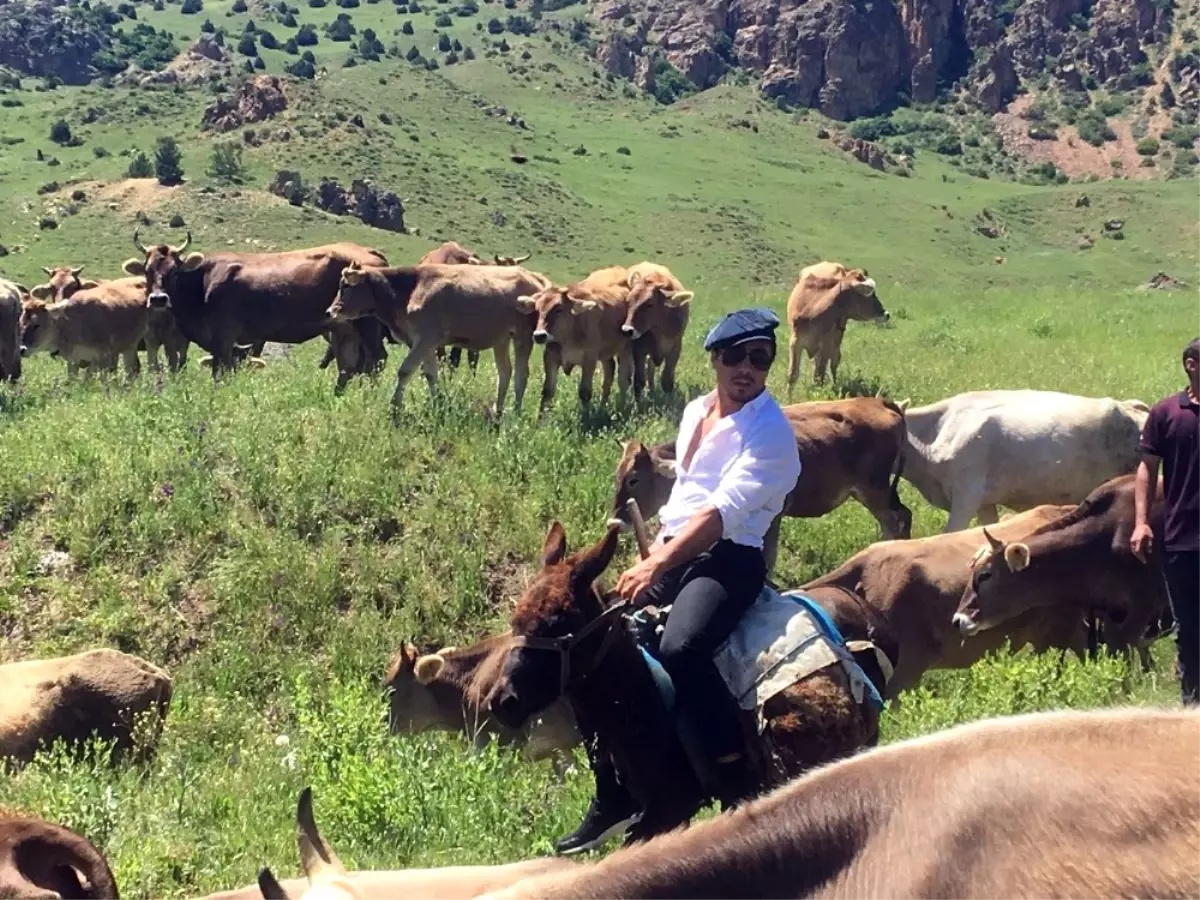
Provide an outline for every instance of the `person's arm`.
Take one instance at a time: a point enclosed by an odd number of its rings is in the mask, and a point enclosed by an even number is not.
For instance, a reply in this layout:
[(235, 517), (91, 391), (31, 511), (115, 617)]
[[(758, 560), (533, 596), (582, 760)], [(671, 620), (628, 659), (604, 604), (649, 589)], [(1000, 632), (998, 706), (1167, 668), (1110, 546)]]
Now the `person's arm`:
[(1135, 516), (1134, 527), (1130, 540), (1131, 552), (1144, 564), (1147, 560), (1147, 553), (1153, 546), (1153, 532), (1149, 522), (1149, 514), (1153, 504), (1157, 488), (1160, 458), (1152, 454), (1143, 452), (1136, 471), (1134, 496), (1135, 502)]
[(692, 559), (711, 547), (722, 535), (723, 528), (720, 514), (714, 506), (706, 505), (694, 514), (680, 532), (668, 543), (656, 543), (647, 557), (641, 560), (621, 575), (613, 590), (620, 596), (633, 600), (659, 580), (663, 573)]

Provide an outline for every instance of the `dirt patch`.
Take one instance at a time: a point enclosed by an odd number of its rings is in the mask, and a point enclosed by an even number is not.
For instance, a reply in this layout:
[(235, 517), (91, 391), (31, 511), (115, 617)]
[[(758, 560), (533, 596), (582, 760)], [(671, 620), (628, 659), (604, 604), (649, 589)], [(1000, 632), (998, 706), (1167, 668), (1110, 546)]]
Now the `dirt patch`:
[(160, 204), (169, 199), (179, 190), (180, 186), (161, 186), (154, 177), (143, 179), (126, 179), (114, 182), (87, 182), (77, 185), (73, 185), (71, 189), (83, 189), (88, 195), (109, 206), (114, 211), (130, 214), (155, 208)]
[[(1074, 126), (1062, 124), (1057, 127), (1057, 138), (1050, 140), (1036, 140), (1027, 134), (1032, 123), (1021, 116), (1036, 99), (1030, 94), (1016, 99), (1005, 111), (993, 115), (994, 128), (1003, 141), (1004, 151), (1034, 164), (1051, 162), (1071, 179), (1079, 179), (1091, 175), (1104, 179), (1122, 177), (1134, 180), (1149, 180), (1160, 174), (1158, 168), (1141, 168), (1141, 158), (1136, 149), (1137, 141), (1131, 133), (1131, 123), (1125, 119), (1110, 119), (1110, 125), (1118, 139), (1096, 148), (1082, 139)], [(1150, 134), (1158, 134), (1155, 125), (1162, 117), (1156, 116), (1151, 122)], [(1113, 161), (1119, 161), (1120, 166), (1114, 170)]]
[(485, 594), (491, 608), (508, 608), (520, 597), (537, 573), (537, 569), (511, 551), (498, 560), (486, 562), (484, 574)]

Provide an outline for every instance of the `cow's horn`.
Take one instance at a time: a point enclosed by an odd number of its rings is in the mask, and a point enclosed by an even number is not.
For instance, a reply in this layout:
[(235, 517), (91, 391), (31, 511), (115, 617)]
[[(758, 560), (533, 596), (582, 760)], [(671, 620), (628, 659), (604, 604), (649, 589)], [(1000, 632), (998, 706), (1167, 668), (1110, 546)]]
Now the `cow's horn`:
[(47, 275), (52, 277), (54, 273), (52, 269), (48, 267), (43, 266), (42, 269)]
[(192, 240), (192, 236), (189, 229), (185, 237), (185, 241), (177, 248), (172, 248), (174, 254), (181, 254), (189, 247)]
[(996, 538), (984, 526), (983, 530), (983, 534), (994, 552), (998, 552), (1004, 548), (1004, 542)]
[(144, 254), (148, 254), (148, 248), (141, 244), (139, 237), (139, 233), (140, 229), (135, 228), (133, 239), (136, 247)]
[(77, 277), (81, 274), (85, 267), (85, 265), (82, 265), (78, 267), (73, 267), (71, 270), (73, 276)]

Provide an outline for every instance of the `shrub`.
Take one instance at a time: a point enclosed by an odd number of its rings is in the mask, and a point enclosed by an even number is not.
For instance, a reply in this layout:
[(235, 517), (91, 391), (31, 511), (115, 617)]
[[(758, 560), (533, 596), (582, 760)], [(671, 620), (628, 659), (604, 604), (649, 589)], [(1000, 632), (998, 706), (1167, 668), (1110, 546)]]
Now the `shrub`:
[(435, 26), (439, 28), (447, 28), (453, 26), (453, 21), (451, 17), (448, 13), (442, 12), (444, 13), (439, 13), (435, 19)]
[(215, 25), (210, 21), (212, 20), (206, 18), (205, 22), (200, 27), (200, 32), (211, 34), (216, 31)]
[(253, 34), (244, 34), (237, 46), (237, 51), (243, 55), (249, 57), (253, 57), (258, 55), (258, 48)]
[(452, 51), (447, 53), (443, 61), (445, 65), (452, 65), (457, 63), (459, 59), (458, 55)]
[(961, 155), (963, 151), (961, 141), (956, 135), (948, 133), (944, 133), (937, 136), (934, 140), (931, 147), (936, 153), (944, 155), (955, 156)]
[(304, 60), (315, 65), (315, 57), (311, 50), (307, 50), (302, 52), (301, 57)]
[(463, 59), (467, 61), (475, 60), (476, 54), (470, 46), (466, 46), (463, 51)]
[(883, 117), (859, 119), (853, 122), (849, 129), (850, 135), (855, 138), (868, 141), (875, 142), (881, 138), (896, 135), (898, 131), (896, 124), (889, 118)]
[(258, 39), (262, 46), (267, 49), (272, 50), (278, 49), (278, 42), (274, 35), (270, 32), (265, 30), (258, 30)]
[(1177, 147), (1185, 149), (1191, 149), (1196, 139), (1200, 134), (1200, 129), (1193, 125), (1173, 125), (1163, 131), (1161, 137)]
[(307, 5), (311, 8), (322, 8), (328, 6), (328, 0), (307, 0)]
[(406, 20), (401, 27), (401, 32), (406, 35), (410, 35), (414, 34), (414, 29), (411, 20)]
[(314, 78), (316, 73), (315, 66), (311, 60), (302, 58), (286, 65), (285, 66), (285, 72), (295, 77), (310, 80)]
[(1077, 128), (1081, 138), (1094, 146), (1100, 147), (1107, 141), (1113, 140), (1117, 137), (1108, 124), (1106, 118), (1099, 110), (1092, 108), (1080, 115), (1077, 121)]
[(51, 141), (61, 145), (66, 145), (70, 143), (72, 139), (72, 135), (68, 124), (65, 120), (59, 119), (52, 124), (49, 135)]
[(217, 144), (213, 149), (209, 168), (207, 174), (216, 181), (228, 183), (239, 183), (244, 180), (245, 172), (242, 161), (243, 148), (240, 144), (232, 141)]
[(192, 14), (199, 13), (203, 8), (202, 0), (184, 0), (181, 9), (181, 14)]
[(533, 23), (525, 17), (521, 15), (514, 15), (507, 18), (506, 26), (508, 31), (516, 35), (522, 35), (526, 36), (533, 35), (536, 29)]
[(491, 18), (487, 24), (487, 31), (491, 34), (502, 34), (504, 31), (504, 25), (498, 18)]
[(406, 52), (406, 60), (410, 62), (416, 62), (422, 60), (422, 57), (420, 52), (416, 45), (414, 45)]
[(289, 28), (295, 28), (298, 26), (298, 22), (294, 14), (289, 11), (289, 12), (285, 14), (281, 20), (281, 26)]
[(300, 46), (312, 46), (317, 45), (319, 40), (313, 24), (309, 23), (301, 26), (295, 37), (296, 44)]
[(352, 23), (348, 15), (340, 12), (335, 20), (325, 26), (326, 35), (334, 42), (348, 42), (357, 31), (356, 27)]
[(184, 175), (181, 164), (181, 154), (177, 144), (173, 138), (167, 137), (160, 137), (157, 142), (154, 166), (155, 176), (161, 185), (174, 185), (181, 182)]
[(1147, 136), (1138, 141), (1136, 148), (1139, 155), (1150, 157), (1155, 155), (1159, 152), (1160, 144), (1156, 138)]
[(474, 0), (465, 0), (457, 6), (456, 14), (461, 17), (469, 17), (478, 13), (479, 9), (478, 3)]
[(1164, 82), (1160, 96), (1160, 100), (1161, 106), (1165, 109), (1169, 109), (1174, 107), (1176, 102), (1174, 92), (1169, 82)]
[(235, 13), (246, 13), (248, 8), (245, 0), (234, 0), (232, 7), (232, 11)]
[(295, 56), (299, 54), (299, 48), (295, 38), (289, 38), (285, 44), (284, 49), (287, 54)]
[(1109, 95), (1098, 100), (1095, 105), (1098, 110), (1107, 118), (1108, 117), (1119, 115), (1128, 105), (1127, 99), (1122, 95)]
[(447, 34), (443, 33), (439, 35), (438, 44), (438, 50), (444, 53), (451, 50), (451, 42), (449, 37)]
[(144, 152), (138, 151), (132, 158), (127, 171), (127, 177), (132, 178), (147, 178), (154, 176), (154, 170), (153, 165)]
[(94, 155), (97, 159), (102, 159), (107, 157), (110, 155), (108, 150), (104, 147), (100, 146), (95, 146), (91, 149)]

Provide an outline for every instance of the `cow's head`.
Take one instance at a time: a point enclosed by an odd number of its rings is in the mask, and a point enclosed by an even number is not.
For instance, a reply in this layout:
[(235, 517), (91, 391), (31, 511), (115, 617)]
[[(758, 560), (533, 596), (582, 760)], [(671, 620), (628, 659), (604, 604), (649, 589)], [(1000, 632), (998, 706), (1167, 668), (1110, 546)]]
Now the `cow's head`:
[(658, 326), (662, 319), (669, 310), (684, 307), (690, 302), (694, 295), (691, 291), (675, 290), (661, 278), (653, 276), (641, 277), (636, 273), (630, 278), (630, 291), (628, 295), (628, 313), (621, 331), (635, 339)]
[(32, 299), (23, 304), (20, 320), (20, 342), (22, 355), (29, 355), (40, 350), (50, 348), (55, 342), (57, 322), (63, 312), (60, 304), (48, 304), (44, 301)]
[(665, 458), (658, 448), (650, 448), (637, 439), (621, 443), (622, 454), (614, 476), (614, 495), (612, 516), (621, 523), (623, 531), (630, 527), (626, 505), (629, 499), (635, 499), (643, 516), (648, 518), (656, 514), (668, 498), (676, 477), (673, 458)]
[[(362, 889), (353, 882), (332, 847), (320, 833), (313, 817), (311, 788), (305, 787), (299, 796), (296, 817), (298, 848), (303, 871), (309, 883), (307, 890), (301, 896), (302, 900), (354, 900), (363, 896)], [(258, 874), (259, 889), (264, 900), (290, 900), (290, 896), (277, 880), (269, 867), (263, 867)]]
[(527, 295), (520, 296), (517, 301), (520, 310), (528, 314), (536, 314), (537, 318), (533, 338), (536, 343), (543, 344), (558, 342), (562, 332), (566, 330), (566, 324), (571, 316), (597, 308), (598, 304), (593, 301), (572, 297), (567, 288), (560, 288), (552, 286), (531, 296)]
[(983, 533), (988, 543), (979, 548), (970, 563), (971, 575), (952, 620), (964, 637), (995, 627), (1032, 607), (1028, 590), (1023, 590), (1018, 575), (1030, 566), (1031, 554), (1029, 546), (1023, 543), (1006, 543), (994, 537), (984, 528)]
[(440, 702), (433, 685), (445, 664), (443, 655), (454, 648), (445, 648), (433, 654), (421, 654), (413, 644), (405, 643), (392, 657), (385, 675), (385, 687), (391, 690), (389, 701), (389, 727), (394, 734), (416, 733), (433, 729), (458, 728), (462, 714), (461, 704), (455, 703), (452, 709)]
[(555, 520), (547, 533), (542, 550), (542, 569), (518, 601), (511, 622), (514, 644), (489, 700), (490, 711), (503, 726), (516, 729), (570, 691), (600, 665), (611, 640), (607, 632), (622, 625), (612, 612), (606, 613), (592, 582), (602, 574), (616, 551), (620, 531), (612, 525), (593, 547), (568, 556), (565, 532), (561, 524)]
[(891, 318), (878, 296), (876, 283), (864, 269), (847, 269), (839, 264), (835, 266), (811, 266), (804, 277), (810, 290), (834, 293), (831, 302), (839, 305), (846, 318), (863, 321), (886, 322)]
[(52, 303), (67, 299), (79, 291), (92, 288), (98, 286), (98, 282), (91, 280), (82, 280), (79, 276), (85, 266), (77, 267), (43, 267), (43, 271), (48, 275), (49, 279), (47, 283), (35, 285), (29, 292), (32, 298)]
[(190, 230), (179, 248), (164, 244), (150, 247), (141, 244), (136, 229), (133, 242), (143, 254), (143, 259), (132, 258), (123, 263), (123, 270), (131, 276), (142, 276), (146, 279), (147, 305), (153, 309), (162, 309), (171, 307), (171, 295), (181, 274), (195, 270), (203, 264), (205, 258), (199, 253), (183, 254), (192, 241)]
[(372, 279), (372, 273), (354, 263), (342, 270), (338, 291), (326, 314), (332, 318), (346, 320), (363, 318), (376, 314), (376, 299)]

